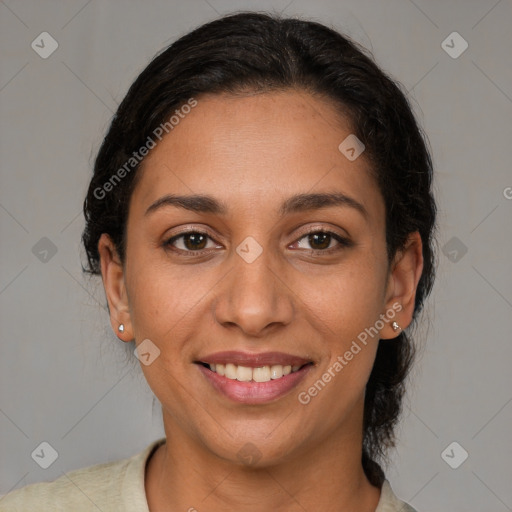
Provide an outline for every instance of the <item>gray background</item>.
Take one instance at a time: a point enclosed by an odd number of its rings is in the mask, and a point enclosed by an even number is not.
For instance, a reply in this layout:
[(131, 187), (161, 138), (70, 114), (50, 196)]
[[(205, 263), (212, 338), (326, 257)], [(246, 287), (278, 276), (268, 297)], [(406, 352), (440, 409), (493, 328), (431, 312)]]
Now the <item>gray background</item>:
[[(130, 84), (157, 51), (192, 28), (225, 13), (243, 9), (282, 11), (287, 15), (312, 18), (333, 25), (372, 50), (377, 62), (408, 89), (416, 112), (429, 137), (434, 156), (439, 207), (439, 268), (436, 286), (424, 317), (431, 325), (417, 333), (423, 349), (413, 376), (400, 430), (400, 444), (386, 473), (397, 493), (421, 511), (512, 511), (511, 461), (512, 383), (510, 368), (512, 323), (511, 220), (512, 6), (510, 0), (434, 1), (417, 0), (359, 1), (239, 1), (226, 0), (158, 1), (4, 1), (0, 3), (1, 76), (0, 277), (1, 366), (0, 371), (0, 494), (29, 483), (54, 479), (68, 470), (130, 456), (163, 434), (160, 414), (137, 363), (110, 331), (100, 281), (83, 277), (80, 264), (81, 206), (91, 172), (92, 162), (111, 117)], [(30, 46), (42, 31), (48, 31), (60, 46), (51, 56), (43, 60)], [(47, 470), (40, 468), (30, 455), (45, 440), (60, 454)], [(454, 440), (470, 455), (456, 470), (450, 467), (440, 454)], [(452, 58), (440, 44), (455, 30), (470, 44), (458, 58)], [(450, 462), (460, 460), (461, 448), (448, 451)], [(447, 42), (459, 50), (461, 41)]]

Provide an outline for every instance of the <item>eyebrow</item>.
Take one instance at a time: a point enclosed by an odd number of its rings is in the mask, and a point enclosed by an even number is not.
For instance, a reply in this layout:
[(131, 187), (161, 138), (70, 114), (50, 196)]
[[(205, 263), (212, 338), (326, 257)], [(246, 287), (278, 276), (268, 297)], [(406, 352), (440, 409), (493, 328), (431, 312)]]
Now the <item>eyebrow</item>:
[[(284, 201), (279, 210), (279, 216), (282, 217), (288, 214), (321, 209), (328, 207), (342, 206), (352, 208), (359, 212), (367, 221), (368, 217), (368, 212), (362, 204), (353, 198), (345, 194), (337, 192), (338, 193), (313, 193), (299, 194), (292, 196)], [(226, 204), (210, 196), (197, 194), (191, 195), (178, 195), (168, 194), (158, 199), (147, 208), (145, 215), (147, 215), (166, 206), (172, 206), (184, 209), (198, 213), (209, 213), (221, 215), (225, 215), (229, 212)]]

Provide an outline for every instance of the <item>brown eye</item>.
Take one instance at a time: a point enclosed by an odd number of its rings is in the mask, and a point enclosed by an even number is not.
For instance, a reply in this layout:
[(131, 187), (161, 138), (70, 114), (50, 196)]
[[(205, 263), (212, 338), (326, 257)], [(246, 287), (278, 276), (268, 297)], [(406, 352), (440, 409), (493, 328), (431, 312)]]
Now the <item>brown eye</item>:
[(164, 243), (164, 247), (167, 248), (173, 249), (179, 252), (200, 253), (201, 251), (213, 248), (218, 247), (207, 233), (195, 231), (182, 233), (171, 238)]
[(329, 247), (331, 240), (331, 235), (327, 233), (323, 232), (318, 232), (320, 233), (316, 233), (308, 235), (308, 241), (313, 249), (326, 249)]
[(353, 245), (351, 241), (333, 232), (320, 230), (316, 231), (313, 231), (303, 236), (295, 243), (299, 248), (308, 249), (313, 252), (321, 252), (330, 253), (328, 252), (339, 250)]
[(202, 234), (198, 233), (190, 233), (192, 234), (187, 234), (183, 236), (184, 242), (185, 247), (190, 250), (204, 249), (206, 245), (207, 237)]

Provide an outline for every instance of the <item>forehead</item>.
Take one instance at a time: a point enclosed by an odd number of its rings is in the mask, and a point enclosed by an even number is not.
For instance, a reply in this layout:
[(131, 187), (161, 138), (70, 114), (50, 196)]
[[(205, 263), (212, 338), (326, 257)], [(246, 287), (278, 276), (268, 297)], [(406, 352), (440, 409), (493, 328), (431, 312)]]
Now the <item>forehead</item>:
[(302, 91), (288, 90), (247, 95), (205, 95), (196, 98), (198, 104), (187, 114), (182, 114), (177, 124), (151, 151), (144, 161), (133, 197), (134, 207), (145, 208), (164, 194), (177, 193), (213, 195), (224, 203), (234, 207), (256, 207), (263, 212), (267, 207), (275, 210), (277, 204), (293, 194), (336, 191), (354, 197), (378, 217), (382, 216), (383, 202), (379, 191), (369, 171), (369, 165), (363, 154), (351, 162), (339, 149), (339, 145), (352, 134), (350, 122), (327, 100)]

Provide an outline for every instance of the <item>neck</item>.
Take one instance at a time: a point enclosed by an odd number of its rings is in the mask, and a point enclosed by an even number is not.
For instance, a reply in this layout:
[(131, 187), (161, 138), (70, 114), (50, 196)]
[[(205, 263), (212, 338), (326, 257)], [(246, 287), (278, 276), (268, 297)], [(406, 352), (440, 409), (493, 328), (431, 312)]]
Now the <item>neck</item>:
[(337, 432), (320, 443), (311, 443), (308, 448), (297, 449), (295, 453), (261, 467), (248, 466), (217, 456), (183, 430), (164, 413), (164, 423), (166, 434), (166, 443), (159, 447), (146, 467), (146, 492), (150, 511), (168, 512), (179, 510), (207, 510), (211, 512), (240, 509), (249, 512), (272, 510), (279, 512), (290, 512), (321, 509), (326, 512), (345, 509), (359, 512), (374, 512), (379, 499), (380, 490), (370, 484), (363, 470), (361, 462), (362, 438), (362, 429), (353, 429)]

